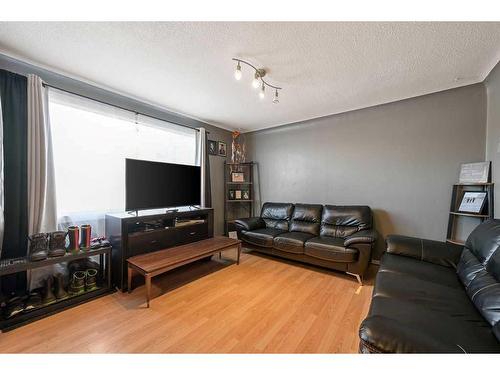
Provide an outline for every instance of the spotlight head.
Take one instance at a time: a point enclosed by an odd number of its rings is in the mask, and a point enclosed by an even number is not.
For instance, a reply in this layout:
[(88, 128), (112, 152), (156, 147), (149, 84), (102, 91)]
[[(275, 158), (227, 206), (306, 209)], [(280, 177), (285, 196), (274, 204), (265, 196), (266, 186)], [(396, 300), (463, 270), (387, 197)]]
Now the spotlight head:
[(265, 87), (264, 83), (262, 83), (261, 90), (260, 89), (259, 95), (260, 99), (264, 99), (265, 95)]
[(252, 86), (255, 88), (259, 88), (260, 84), (261, 86), (261, 81), (260, 76), (258, 72), (255, 72), (254, 78), (252, 82)]
[(278, 104), (279, 102), (278, 95), (278, 91), (276, 88), (274, 96), (273, 101), (274, 104)]
[(239, 60), (237, 63), (236, 71), (235, 69), (234, 76), (236, 80), (240, 80), (242, 77), (241, 66)]

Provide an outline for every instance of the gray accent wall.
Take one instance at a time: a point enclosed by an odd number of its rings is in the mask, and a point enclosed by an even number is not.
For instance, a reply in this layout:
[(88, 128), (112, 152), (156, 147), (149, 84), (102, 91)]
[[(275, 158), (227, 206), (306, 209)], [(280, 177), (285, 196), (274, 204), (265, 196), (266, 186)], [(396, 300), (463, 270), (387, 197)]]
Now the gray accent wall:
[[(209, 133), (208, 138), (212, 140), (223, 141), (229, 146), (232, 140), (231, 132), (206, 123), (159, 108), (129, 97), (112, 92), (53, 72), (21, 61), (2, 54), (0, 54), (0, 68), (9, 71), (20, 74), (35, 74), (41, 77), (46, 83), (71, 92), (110, 104), (118, 106), (147, 115), (178, 124), (194, 128), (205, 127)], [(212, 205), (214, 209), (214, 228), (215, 234), (223, 234), (224, 230), (224, 162), (227, 158), (216, 156), (210, 156), (210, 161), (211, 175)]]
[(486, 91), (482, 83), (392, 103), (246, 134), (250, 158), (258, 163), (258, 183), (260, 204), (267, 201), (352, 205), (369, 205), (374, 213), (375, 227), (383, 237), (378, 242), (375, 258), (379, 257), (384, 248), (384, 238), (391, 233), (423, 237), (436, 240), (445, 240), (452, 185), (457, 181), (461, 163), (483, 161), (485, 157), (486, 107)]
[(486, 152), (487, 160), (492, 160), (492, 180), (495, 184), (494, 192), (495, 200), (495, 205), (494, 210), (496, 218), (500, 217), (500, 62), (490, 73), (484, 82), (487, 90), (487, 121)]

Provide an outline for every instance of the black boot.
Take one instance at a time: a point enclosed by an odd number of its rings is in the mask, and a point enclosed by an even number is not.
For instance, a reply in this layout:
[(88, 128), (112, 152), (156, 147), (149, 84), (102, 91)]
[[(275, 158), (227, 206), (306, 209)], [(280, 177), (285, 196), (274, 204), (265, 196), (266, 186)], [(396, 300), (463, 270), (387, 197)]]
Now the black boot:
[(61, 299), (68, 297), (68, 293), (67, 292), (64, 288), (64, 275), (59, 273), (55, 275), (55, 295), (58, 300)]
[(93, 290), (97, 288), (97, 280), (98, 270), (96, 269), (91, 268), (86, 271), (86, 276), (85, 287), (86, 291), (88, 291)]
[(46, 279), (44, 287), (42, 294), (42, 302), (44, 305), (49, 304), (55, 301), (57, 299), (56, 298), (53, 292), (53, 281), (54, 281), (52, 276), (51, 276)]
[(67, 232), (61, 231), (57, 231), (49, 234), (49, 248), (48, 257), (55, 257), (64, 256), (66, 252), (66, 240)]
[(30, 243), (29, 248), (29, 257), (31, 261), (37, 261), (46, 259), (48, 255), (48, 246), (49, 244), (48, 239), (48, 235), (45, 233), (39, 233), (28, 236), (28, 238)]
[(86, 272), (82, 271), (74, 271), (76, 272), (72, 273), (71, 278), (69, 290), (71, 294), (77, 294), (81, 293), (85, 291), (85, 286)]

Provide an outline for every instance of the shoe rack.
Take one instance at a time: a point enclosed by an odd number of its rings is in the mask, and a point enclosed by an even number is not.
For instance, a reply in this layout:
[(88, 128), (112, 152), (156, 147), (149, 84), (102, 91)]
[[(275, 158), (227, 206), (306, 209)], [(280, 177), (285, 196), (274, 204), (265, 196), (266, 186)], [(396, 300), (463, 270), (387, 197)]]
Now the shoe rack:
[(37, 261), (31, 261), (27, 258), (3, 259), (0, 264), (0, 276), (24, 272), (51, 265), (61, 263), (82, 259), (95, 256), (99, 256), (99, 270), (102, 280), (98, 287), (90, 291), (86, 291), (78, 294), (70, 295), (67, 297), (33, 309), (29, 311), (22, 312), (8, 319), (0, 318), (0, 329), (4, 332), (53, 314), (112, 292), (114, 291), (111, 285), (111, 254), (112, 246), (86, 250), (80, 250), (76, 252), (67, 253), (63, 256), (49, 258)]

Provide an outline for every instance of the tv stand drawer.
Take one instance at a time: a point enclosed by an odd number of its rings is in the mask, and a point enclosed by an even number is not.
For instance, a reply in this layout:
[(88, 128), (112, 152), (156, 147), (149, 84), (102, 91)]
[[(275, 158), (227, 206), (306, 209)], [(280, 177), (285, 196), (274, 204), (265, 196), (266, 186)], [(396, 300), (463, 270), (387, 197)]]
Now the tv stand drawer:
[(193, 242), (208, 238), (208, 225), (205, 223), (201, 223), (199, 224), (188, 225), (184, 226), (175, 228), (177, 240), (177, 243), (182, 244)]
[(158, 230), (147, 232), (134, 233), (133, 235), (129, 235), (128, 244), (128, 255), (131, 256), (137, 255), (149, 252), (155, 251), (173, 246), (176, 244), (176, 235), (171, 230), (166, 229), (162, 230)]

